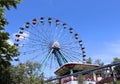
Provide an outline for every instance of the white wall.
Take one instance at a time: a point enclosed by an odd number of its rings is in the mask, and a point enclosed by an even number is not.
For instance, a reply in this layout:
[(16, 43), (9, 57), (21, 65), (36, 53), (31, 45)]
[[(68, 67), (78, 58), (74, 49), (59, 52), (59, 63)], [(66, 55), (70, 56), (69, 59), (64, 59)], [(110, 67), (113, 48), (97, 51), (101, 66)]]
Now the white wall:
[(66, 83), (63, 84), (78, 84), (78, 81), (70, 81)]
[(92, 81), (84, 81), (83, 84), (96, 84), (96, 82)]

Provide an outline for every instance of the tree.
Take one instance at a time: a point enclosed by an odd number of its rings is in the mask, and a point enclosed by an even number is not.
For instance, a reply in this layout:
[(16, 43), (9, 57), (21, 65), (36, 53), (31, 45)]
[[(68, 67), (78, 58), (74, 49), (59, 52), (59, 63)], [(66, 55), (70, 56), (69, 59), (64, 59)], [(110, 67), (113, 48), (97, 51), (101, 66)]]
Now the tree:
[(38, 62), (31, 62), (29, 61), (23, 64), (19, 64), (18, 66), (11, 66), (11, 68), (9, 69), (11, 73), (11, 77), (10, 75), (12, 82), (12, 84), (44, 84), (44, 75), (42, 72), (40, 75), (39, 71), (40, 65)]
[(99, 59), (97, 59), (97, 61), (96, 59), (94, 63), (99, 65), (102, 66), (105, 64)]
[[(116, 66), (115, 65), (114, 70), (118, 79), (120, 80), (120, 65)], [(115, 63), (120, 62), (120, 58), (116, 57), (114, 58), (112, 63)]]
[(120, 58), (116, 57), (114, 58), (112, 63), (120, 62)]
[(9, 11), (11, 7), (17, 8), (16, 4), (20, 3), (22, 1), (20, 0), (0, 0), (0, 31), (6, 28), (3, 27), (8, 24), (8, 22), (5, 18), (4, 15), (4, 11), (6, 7)]
[(10, 62), (11, 60), (12, 62), (12, 58), (17, 55), (18, 50), (14, 45), (10, 45), (7, 41), (9, 38), (9, 34), (8, 32), (4, 32), (5, 28), (5, 25), (8, 25), (8, 21), (5, 19), (4, 14), (5, 8), (9, 9), (9, 11), (11, 7), (12, 7), (16, 8), (16, 4), (20, 2), (20, 0), (19, 1), (17, 0), (0, 0), (0, 83), (3, 84), (10, 84), (11, 81), (10, 78), (9, 66), (11, 65)]
[(13, 6), (15, 8), (17, 8), (16, 3), (17, 5), (20, 1), (21, 3), (21, 0), (1, 0), (0, 2), (0, 6), (3, 7), (7, 7), (5, 8), (9, 9)]
[(89, 57), (86, 62), (86, 63), (91, 64), (92, 64), (92, 60), (91, 57)]
[[(95, 71), (95, 73), (101, 76), (102, 76), (106, 75), (104, 73), (104, 69), (100, 69), (100, 70)], [(100, 60), (102, 59), (96, 59), (94, 62), (94, 63), (100, 65), (98, 66), (103, 66), (105, 64)]]

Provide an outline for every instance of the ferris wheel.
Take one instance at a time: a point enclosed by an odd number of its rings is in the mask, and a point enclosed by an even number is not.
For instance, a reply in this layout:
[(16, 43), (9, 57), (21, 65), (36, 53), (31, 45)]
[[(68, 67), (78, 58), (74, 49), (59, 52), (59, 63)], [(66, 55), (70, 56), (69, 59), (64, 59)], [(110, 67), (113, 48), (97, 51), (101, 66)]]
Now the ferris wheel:
[(66, 63), (73, 62), (85, 62), (85, 57), (86, 57), (84, 48), (82, 40), (79, 38), (79, 34), (77, 33), (76, 32), (72, 27), (58, 19), (49, 17), (42, 17), (38, 18), (35, 18), (31, 21), (30, 22), (26, 22), (23, 26), (20, 27), (18, 32), (15, 35), (15, 41), (14, 45), (18, 46), (19, 52), (17, 55), (15, 60), (18, 61), (18, 60), (24, 62), (28, 61), (28, 60), (32, 61), (36, 61), (40, 63), (41, 64), (40, 69), (40, 71), (45, 73), (46, 74), (54, 73), (55, 70), (60, 67)]

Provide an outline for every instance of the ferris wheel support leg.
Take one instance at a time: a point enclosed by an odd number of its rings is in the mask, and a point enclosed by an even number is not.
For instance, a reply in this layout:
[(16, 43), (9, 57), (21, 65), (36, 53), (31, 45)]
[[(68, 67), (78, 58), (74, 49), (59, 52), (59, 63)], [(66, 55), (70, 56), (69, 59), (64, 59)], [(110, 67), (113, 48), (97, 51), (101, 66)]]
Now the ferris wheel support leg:
[(64, 57), (63, 53), (59, 50), (60, 55), (61, 53), (62, 58), (66, 64), (67, 63), (68, 63), (67, 59)]
[(55, 51), (54, 54), (58, 62), (59, 66), (62, 66), (62, 62), (60, 58)]
[(48, 54), (41, 64), (40, 71), (42, 67), (49, 58), (52, 52), (53, 52), (53, 48)]

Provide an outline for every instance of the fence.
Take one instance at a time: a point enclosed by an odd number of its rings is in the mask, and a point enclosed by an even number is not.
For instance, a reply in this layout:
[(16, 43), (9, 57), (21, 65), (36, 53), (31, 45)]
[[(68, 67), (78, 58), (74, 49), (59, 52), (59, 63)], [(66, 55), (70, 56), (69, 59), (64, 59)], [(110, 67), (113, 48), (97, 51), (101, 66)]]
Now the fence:
[(57, 80), (71, 76), (75, 76), (79, 74), (83, 74), (87, 73), (98, 70), (106, 68), (110, 68), (111, 76), (112, 76), (113, 84), (116, 84), (116, 80), (114, 78), (112, 67), (115, 66), (120, 65), (120, 62), (118, 62), (116, 63), (110, 64), (98, 67), (89, 69), (87, 70), (80, 71), (75, 73), (62, 76), (60, 76), (52, 77), (46, 80), (46, 84), (47, 83), (51, 81)]

